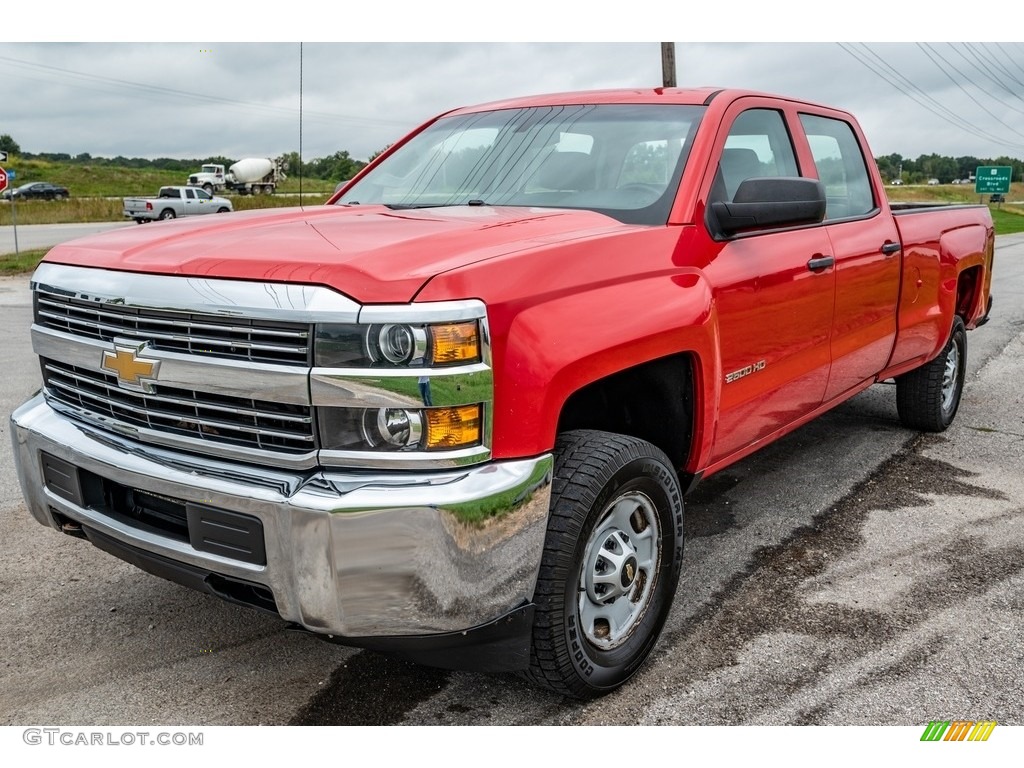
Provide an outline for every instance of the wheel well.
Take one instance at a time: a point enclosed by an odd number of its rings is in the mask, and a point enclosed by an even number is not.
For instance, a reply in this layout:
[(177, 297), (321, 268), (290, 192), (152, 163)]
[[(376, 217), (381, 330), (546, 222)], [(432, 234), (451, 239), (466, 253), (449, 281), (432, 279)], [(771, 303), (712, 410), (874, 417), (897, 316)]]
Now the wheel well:
[(963, 271), (958, 277), (958, 281), (955, 313), (966, 320), (970, 319), (978, 304), (978, 300), (980, 288), (981, 267), (971, 267)]
[(645, 440), (659, 447), (678, 468), (684, 466), (689, 454), (693, 430), (693, 365), (689, 355), (673, 355), (636, 366), (591, 383), (572, 394), (563, 406), (559, 419), (558, 433), (578, 429), (596, 429), (628, 435)]

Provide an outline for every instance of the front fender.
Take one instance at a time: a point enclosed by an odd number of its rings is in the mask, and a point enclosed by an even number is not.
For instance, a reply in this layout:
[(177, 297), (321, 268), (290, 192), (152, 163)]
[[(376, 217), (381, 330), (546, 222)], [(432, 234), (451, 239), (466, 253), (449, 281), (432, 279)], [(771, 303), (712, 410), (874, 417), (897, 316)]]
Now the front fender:
[[(535, 455), (552, 449), (562, 407), (571, 395), (591, 383), (640, 364), (683, 352), (694, 356), (694, 406), (698, 415), (716, 413), (721, 364), (718, 353), (717, 326), (711, 288), (698, 270), (683, 270), (670, 274), (651, 275), (632, 282), (607, 285), (531, 306), (514, 316), (508, 329), (505, 348), (496, 375), (494, 427), (496, 457)], [(703, 436), (715, 433), (711, 415), (693, 420), (697, 447), (703, 446)], [(704, 451), (698, 450), (689, 460), (693, 464)]]

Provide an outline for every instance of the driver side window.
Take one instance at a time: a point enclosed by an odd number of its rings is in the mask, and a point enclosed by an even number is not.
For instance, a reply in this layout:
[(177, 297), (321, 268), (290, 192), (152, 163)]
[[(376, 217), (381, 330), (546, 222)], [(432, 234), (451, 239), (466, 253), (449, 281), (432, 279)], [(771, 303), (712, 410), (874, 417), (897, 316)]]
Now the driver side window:
[(734, 122), (727, 137), (711, 192), (710, 202), (731, 202), (743, 180), (758, 177), (798, 176), (799, 172), (793, 147), (781, 113), (767, 109), (751, 109), (740, 114)]

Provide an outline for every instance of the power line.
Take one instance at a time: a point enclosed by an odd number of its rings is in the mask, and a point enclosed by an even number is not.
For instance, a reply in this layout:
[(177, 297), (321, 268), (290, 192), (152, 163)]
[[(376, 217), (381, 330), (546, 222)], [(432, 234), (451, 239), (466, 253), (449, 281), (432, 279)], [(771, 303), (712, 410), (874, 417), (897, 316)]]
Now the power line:
[[(892, 87), (936, 117), (971, 135), (1000, 145), (1021, 149), (1024, 145), (1018, 144), (979, 129), (960, 117), (957, 113), (945, 106), (929, 95), (912, 81), (893, 67), (882, 57), (865, 44), (860, 45), (866, 50), (867, 55), (844, 43), (837, 44), (865, 67), (881, 78)], [(877, 65), (868, 59), (867, 54), (877, 60)]]
[(1020, 80), (1011, 72), (996, 58), (985, 59), (979, 51), (970, 43), (964, 43), (964, 47), (971, 55), (977, 63), (975, 66), (979, 71), (987, 71), (983, 68), (988, 67), (987, 73), (989, 77), (1000, 84), (1006, 91), (1019, 100), (1024, 102), (1024, 98), (1019, 95), (1016, 90), (1008, 86), (1000, 79), (991, 73), (995, 68), (1011, 81), (1021, 87), (1024, 87), (1024, 83)]
[(943, 74), (966, 95), (985, 112), (995, 120), (1022, 138), (1024, 138), (1024, 133), (1020, 132), (1005, 122), (972, 94), (959, 82), (939, 63), (935, 61), (935, 57), (959, 74), (965, 80), (975, 87), (990, 95), (962, 73), (954, 66), (947, 61), (927, 43), (917, 45), (936, 65)]
[(1024, 70), (1014, 57), (1007, 53), (1003, 48), (1001, 43), (996, 42), (995, 45), (1006, 57), (1013, 64), (1024, 74)]

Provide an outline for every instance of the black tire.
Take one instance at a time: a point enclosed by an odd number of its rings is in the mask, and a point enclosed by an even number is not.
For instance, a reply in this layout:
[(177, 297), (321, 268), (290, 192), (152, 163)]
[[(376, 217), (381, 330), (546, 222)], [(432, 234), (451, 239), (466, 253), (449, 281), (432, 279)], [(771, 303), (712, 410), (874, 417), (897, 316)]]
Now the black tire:
[(581, 430), (564, 433), (557, 441), (548, 531), (534, 599), (536, 606), (529, 667), (524, 676), (532, 682), (560, 694), (586, 699), (602, 695), (617, 689), (637, 672), (655, 645), (673, 601), (681, 567), (683, 546), (683, 503), (677, 475), (666, 455), (650, 443), (636, 438), (601, 431)]
[(955, 316), (949, 338), (942, 352), (930, 362), (896, 379), (897, 409), (902, 424), (908, 428), (929, 432), (943, 432), (950, 426), (957, 412), (963, 391), (966, 366), (966, 331), (962, 318)]
[(204, 183), (206, 184), (203, 184), (202, 189), (209, 194), (213, 194), (213, 188), (212, 184), (208, 183)]
[(171, 209), (165, 209), (160, 212), (159, 219), (162, 220), (168, 220), (176, 218), (175, 212)]
[(222, 207), (218, 208), (217, 213), (228, 213), (229, 209), (226, 207)]
[(58, 202), (61, 201), (65, 200), (66, 196), (62, 193), (56, 193), (53, 199)]

